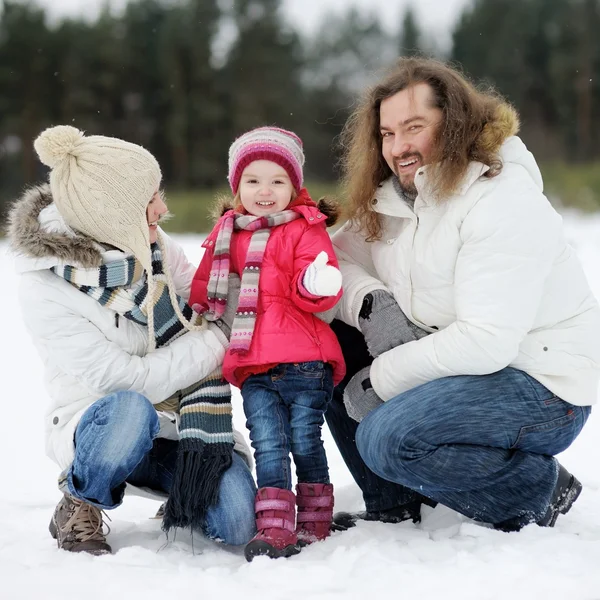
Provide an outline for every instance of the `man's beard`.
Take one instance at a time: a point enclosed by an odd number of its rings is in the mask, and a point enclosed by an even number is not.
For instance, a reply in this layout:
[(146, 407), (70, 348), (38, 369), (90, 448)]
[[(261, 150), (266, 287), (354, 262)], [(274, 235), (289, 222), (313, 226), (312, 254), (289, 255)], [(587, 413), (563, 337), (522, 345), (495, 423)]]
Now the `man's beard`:
[(396, 171), (395, 173), (397, 177), (400, 188), (407, 199), (414, 201), (418, 194), (418, 192), (414, 182), (414, 176), (409, 182), (403, 182), (398, 172), (398, 164), (401, 162), (405, 162), (414, 158), (419, 159), (423, 165), (422, 156), (417, 151), (412, 153), (403, 155), (395, 160)]
[(403, 195), (409, 200), (413, 201), (417, 198), (418, 193), (417, 189), (414, 183), (414, 181), (407, 185), (403, 183), (399, 176), (397, 178), (398, 184), (400, 188)]

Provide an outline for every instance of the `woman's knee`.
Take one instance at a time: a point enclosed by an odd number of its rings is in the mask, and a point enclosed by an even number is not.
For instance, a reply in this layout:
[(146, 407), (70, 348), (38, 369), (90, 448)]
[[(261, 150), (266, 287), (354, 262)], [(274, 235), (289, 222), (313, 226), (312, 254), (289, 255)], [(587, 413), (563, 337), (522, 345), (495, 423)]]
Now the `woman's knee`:
[(153, 440), (159, 432), (159, 422), (157, 413), (151, 402), (144, 395), (131, 391), (120, 391), (100, 399), (93, 406), (93, 424), (98, 427), (109, 427), (114, 436), (122, 435), (130, 441), (144, 439)]
[(232, 545), (244, 545), (256, 534), (254, 505), (256, 488), (252, 474), (245, 461), (234, 452), (232, 465), (222, 476), (217, 504), (209, 509), (207, 513), (205, 533), (211, 538)]

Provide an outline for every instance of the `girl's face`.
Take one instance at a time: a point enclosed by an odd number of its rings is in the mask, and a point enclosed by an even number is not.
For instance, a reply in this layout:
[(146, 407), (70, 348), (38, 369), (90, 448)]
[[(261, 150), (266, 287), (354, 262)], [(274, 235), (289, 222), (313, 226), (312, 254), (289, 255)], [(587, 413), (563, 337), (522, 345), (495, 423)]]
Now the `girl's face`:
[(289, 177), (284, 169), (272, 161), (264, 160), (258, 160), (249, 164), (244, 170), (240, 181), (239, 192), (240, 200), (245, 210), (250, 214), (257, 216), (264, 216), (284, 210), (290, 203), (294, 189)]
[(152, 197), (147, 207), (147, 218), (149, 229), (150, 244), (157, 242), (157, 230), (159, 221), (168, 211), (166, 204), (161, 193), (157, 190)]

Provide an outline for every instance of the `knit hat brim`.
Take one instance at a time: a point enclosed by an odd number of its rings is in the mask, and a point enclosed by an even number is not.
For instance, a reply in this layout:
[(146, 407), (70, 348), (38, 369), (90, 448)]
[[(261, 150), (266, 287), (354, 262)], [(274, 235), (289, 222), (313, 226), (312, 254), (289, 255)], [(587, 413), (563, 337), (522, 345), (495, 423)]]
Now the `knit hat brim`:
[(286, 171), (295, 190), (299, 191), (302, 187), (303, 181), (303, 167), (305, 159), (300, 138), (292, 132), (277, 127), (262, 127), (250, 131), (239, 137), (231, 146), (229, 152), (229, 168), (228, 179), (234, 196), (238, 191), (240, 182), (244, 169), (253, 162), (259, 160), (269, 160), (279, 165)]

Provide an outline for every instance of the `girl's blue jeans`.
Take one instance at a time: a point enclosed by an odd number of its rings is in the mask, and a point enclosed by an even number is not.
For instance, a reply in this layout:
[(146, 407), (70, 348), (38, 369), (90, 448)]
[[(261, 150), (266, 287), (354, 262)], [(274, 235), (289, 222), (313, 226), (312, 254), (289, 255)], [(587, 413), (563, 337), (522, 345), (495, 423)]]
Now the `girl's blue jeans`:
[(276, 487), (291, 490), (292, 482), (290, 452), (293, 457), (298, 482), (315, 483), (329, 483), (328, 465), (321, 435), (325, 412), (332, 396), (333, 386), (332, 367), (320, 360), (300, 363), (283, 363), (264, 373), (252, 375), (245, 380), (241, 389), (247, 424), (255, 454), (258, 487)]

